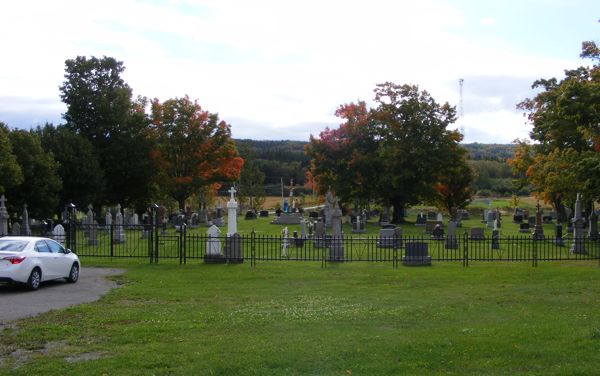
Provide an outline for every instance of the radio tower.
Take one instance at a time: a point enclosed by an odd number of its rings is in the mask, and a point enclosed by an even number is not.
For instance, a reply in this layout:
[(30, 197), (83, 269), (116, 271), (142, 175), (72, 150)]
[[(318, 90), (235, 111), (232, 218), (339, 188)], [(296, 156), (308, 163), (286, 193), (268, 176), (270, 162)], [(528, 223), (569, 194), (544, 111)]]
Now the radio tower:
[(465, 134), (464, 121), (463, 116), (464, 118), (463, 97), (463, 89), (464, 79), (460, 77), (459, 82), (459, 112), (460, 126), (459, 130), (460, 132), (463, 136), (463, 140), (464, 140)]

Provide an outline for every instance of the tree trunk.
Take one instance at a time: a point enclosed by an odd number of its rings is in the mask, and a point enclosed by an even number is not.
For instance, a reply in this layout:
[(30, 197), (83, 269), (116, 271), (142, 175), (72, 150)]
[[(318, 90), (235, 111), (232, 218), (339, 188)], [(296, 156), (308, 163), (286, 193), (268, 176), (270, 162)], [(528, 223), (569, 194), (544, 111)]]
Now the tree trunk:
[(393, 209), (393, 215), (392, 220), (391, 222), (395, 224), (403, 223), (404, 222), (405, 212), (405, 207), (404, 202), (395, 201), (392, 203)]
[(553, 205), (555, 210), (557, 214), (557, 222), (560, 223), (567, 223), (568, 219), (566, 215), (566, 212), (565, 207), (560, 199), (556, 200)]

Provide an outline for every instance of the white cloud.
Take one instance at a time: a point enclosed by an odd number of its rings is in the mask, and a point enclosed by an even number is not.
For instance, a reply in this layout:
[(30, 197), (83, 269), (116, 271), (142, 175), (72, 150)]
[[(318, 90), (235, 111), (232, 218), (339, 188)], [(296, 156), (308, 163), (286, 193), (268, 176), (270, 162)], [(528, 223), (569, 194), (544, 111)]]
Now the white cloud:
[[(458, 78), (465, 78), (465, 111), (473, 117), (475, 130), (493, 132), (499, 118), (517, 128), (514, 117), (515, 91), (523, 93), (523, 87), (497, 87), (497, 92), (473, 93), (474, 98), (467, 98), (474, 77), (532, 78), (555, 76), (575, 63), (569, 60), (548, 59), (527, 54), (508, 41), (499, 38), (484, 40), (466, 38), (456, 31), (465, 26), (465, 12), (457, 7), (437, 0), (392, 2), (388, 1), (325, 1), (309, 0), (293, 3), (274, 0), (239, 1), (169, 1), (109, 0), (101, 2), (63, 0), (50, 2), (22, 0), (5, 6), (0, 16), (0, 33), (11, 38), (5, 38), (0, 68), (0, 97), (32, 97), (29, 108), (22, 102), (19, 108), (33, 114), (39, 106), (35, 100), (51, 100), (57, 109), (61, 108), (58, 89), (63, 80), (64, 60), (78, 55), (113, 56), (126, 64), (124, 78), (137, 94), (164, 99), (189, 94), (206, 108), (232, 124), (234, 136), (261, 138), (281, 137), (307, 139), (310, 133), (318, 134), (318, 124), (337, 124), (333, 113), (340, 104), (358, 99), (370, 100), (376, 82), (416, 83), (441, 102), (458, 103)], [(493, 20), (484, 18), (481, 22), (490, 25)], [(0, 105), (0, 121), (6, 110)]]

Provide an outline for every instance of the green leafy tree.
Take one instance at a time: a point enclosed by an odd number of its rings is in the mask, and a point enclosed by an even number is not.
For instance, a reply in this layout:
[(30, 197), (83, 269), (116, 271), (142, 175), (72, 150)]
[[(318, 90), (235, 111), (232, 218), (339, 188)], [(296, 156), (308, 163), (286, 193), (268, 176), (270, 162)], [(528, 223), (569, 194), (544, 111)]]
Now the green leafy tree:
[(435, 185), (440, 177), (444, 175), (444, 171), (451, 171), (447, 161), (460, 160), (452, 158), (462, 137), (459, 132), (446, 129), (456, 118), (455, 108), (446, 103), (440, 105), (425, 91), (420, 91), (418, 87), (413, 85), (398, 85), (389, 82), (377, 85), (374, 93), (377, 106), (373, 111), (373, 119), (377, 137), (381, 140), (378, 155), (384, 172), (380, 177), (379, 188), (384, 204), (393, 206), (394, 210), (392, 222), (397, 223), (403, 221), (404, 213), (407, 206), (432, 199), (436, 194)]
[(428, 93), (410, 85), (397, 85), (388, 82), (377, 86), (375, 90), (376, 108), (368, 110), (364, 102), (342, 106), (336, 114), (346, 120), (335, 130), (326, 129), (318, 138), (312, 137), (306, 151), (312, 159), (311, 172), (322, 193), (330, 185), (345, 202), (358, 197), (367, 202), (375, 200), (394, 208), (392, 222), (397, 223), (403, 221), (404, 211), (407, 206), (421, 202), (439, 199), (442, 207), (462, 207), (472, 194), (469, 188), (474, 175), (465, 160), (467, 154), (458, 144), (461, 139), (460, 133), (446, 129), (455, 119), (455, 109), (447, 104), (439, 105)]
[(523, 172), (526, 168), (526, 176), (534, 191), (547, 202), (551, 203), (559, 213), (563, 212), (564, 204), (574, 202), (577, 190), (583, 192), (588, 211), (591, 207), (592, 201), (600, 200), (600, 189), (593, 174), (600, 162), (600, 65), (600, 54), (595, 42), (583, 42), (581, 57), (594, 60), (594, 66), (584, 66), (571, 70), (566, 70), (564, 79), (541, 79), (534, 82), (533, 88), (542, 89), (534, 98), (524, 100), (518, 107), (526, 112), (533, 127), (530, 137), (538, 142), (535, 146), (531, 146), (526, 154), (522, 145), (515, 153), (511, 163), (517, 170)]
[(80, 207), (85, 207), (89, 204), (101, 204), (101, 195), (103, 191), (104, 177), (99, 162), (92, 145), (87, 139), (63, 125), (55, 127), (51, 124), (47, 124), (43, 127), (38, 127), (35, 132), (41, 138), (41, 144), (45, 151), (52, 154), (58, 164), (58, 173), (63, 183), (60, 195), (59, 205), (63, 205), (69, 202), (73, 202)]
[(260, 210), (265, 201), (265, 188), (264, 190), (265, 175), (260, 169), (255, 160), (257, 155), (247, 147), (243, 147), (239, 149), (240, 155), (243, 159), (244, 163), (240, 173), (238, 198), (240, 202), (240, 204), (253, 210), (256, 211)]
[(85, 138), (93, 145), (95, 153), (98, 157), (105, 181), (98, 189), (105, 188), (103, 194), (104, 200), (110, 203), (121, 203), (144, 208), (156, 193), (156, 179), (149, 156), (153, 146), (149, 134), (150, 121), (145, 111), (148, 99), (140, 97), (133, 102), (131, 89), (120, 76), (124, 70), (123, 63), (111, 57), (79, 57), (65, 61), (65, 81), (60, 88), (62, 101), (67, 105), (67, 111), (64, 115), (67, 127)]
[(4, 193), (8, 190), (20, 185), (23, 181), (23, 175), (19, 164), (13, 150), (9, 137), (9, 130), (5, 123), (0, 122), (0, 194)]
[(11, 210), (20, 213), (24, 204), (28, 204), (29, 212), (32, 217), (40, 218), (52, 216), (59, 203), (59, 195), (62, 185), (58, 172), (58, 165), (51, 154), (44, 151), (39, 138), (35, 133), (22, 130), (12, 130), (9, 134), (10, 141), (13, 146), (14, 153), (23, 173), (24, 180), (19, 186), (13, 187), (6, 192), (10, 197)]
[(203, 110), (197, 102), (193, 102), (186, 96), (182, 98), (169, 99), (161, 104), (156, 98), (152, 103), (152, 112), (153, 136), (156, 143), (151, 155), (160, 176), (160, 183), (172, 198), (177, 201), (181, 210), (185, 210), (185, 202), (188, 197), (204, 188), (216, 183), (237, 181), (243, 164), (243, 159), (239, 157), (231, 136), (230, 126), (225, 121), (220, 121), (217, 114), (213, 114)]

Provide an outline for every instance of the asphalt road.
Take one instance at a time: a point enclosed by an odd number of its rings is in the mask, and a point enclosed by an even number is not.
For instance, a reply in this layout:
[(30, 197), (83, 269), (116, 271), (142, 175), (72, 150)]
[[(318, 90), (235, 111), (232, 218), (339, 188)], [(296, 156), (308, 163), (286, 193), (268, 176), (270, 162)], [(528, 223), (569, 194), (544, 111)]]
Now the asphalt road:
[(0, 283), (0, 325), (9, 321), (36, 315), (55, 309), (60, 309), (79, 304), (95, 301), (110, 290), (117, 287), (116, 283), (107, 279), (105, 277), (122, 274), (126, 271), (121, 269), (87, 267), (83, 266), (78, 282), (73, 284), (64, 282), (64, 280), (51, 281), (42, 283), (37, 291), (29, 291), (19, 285)]

